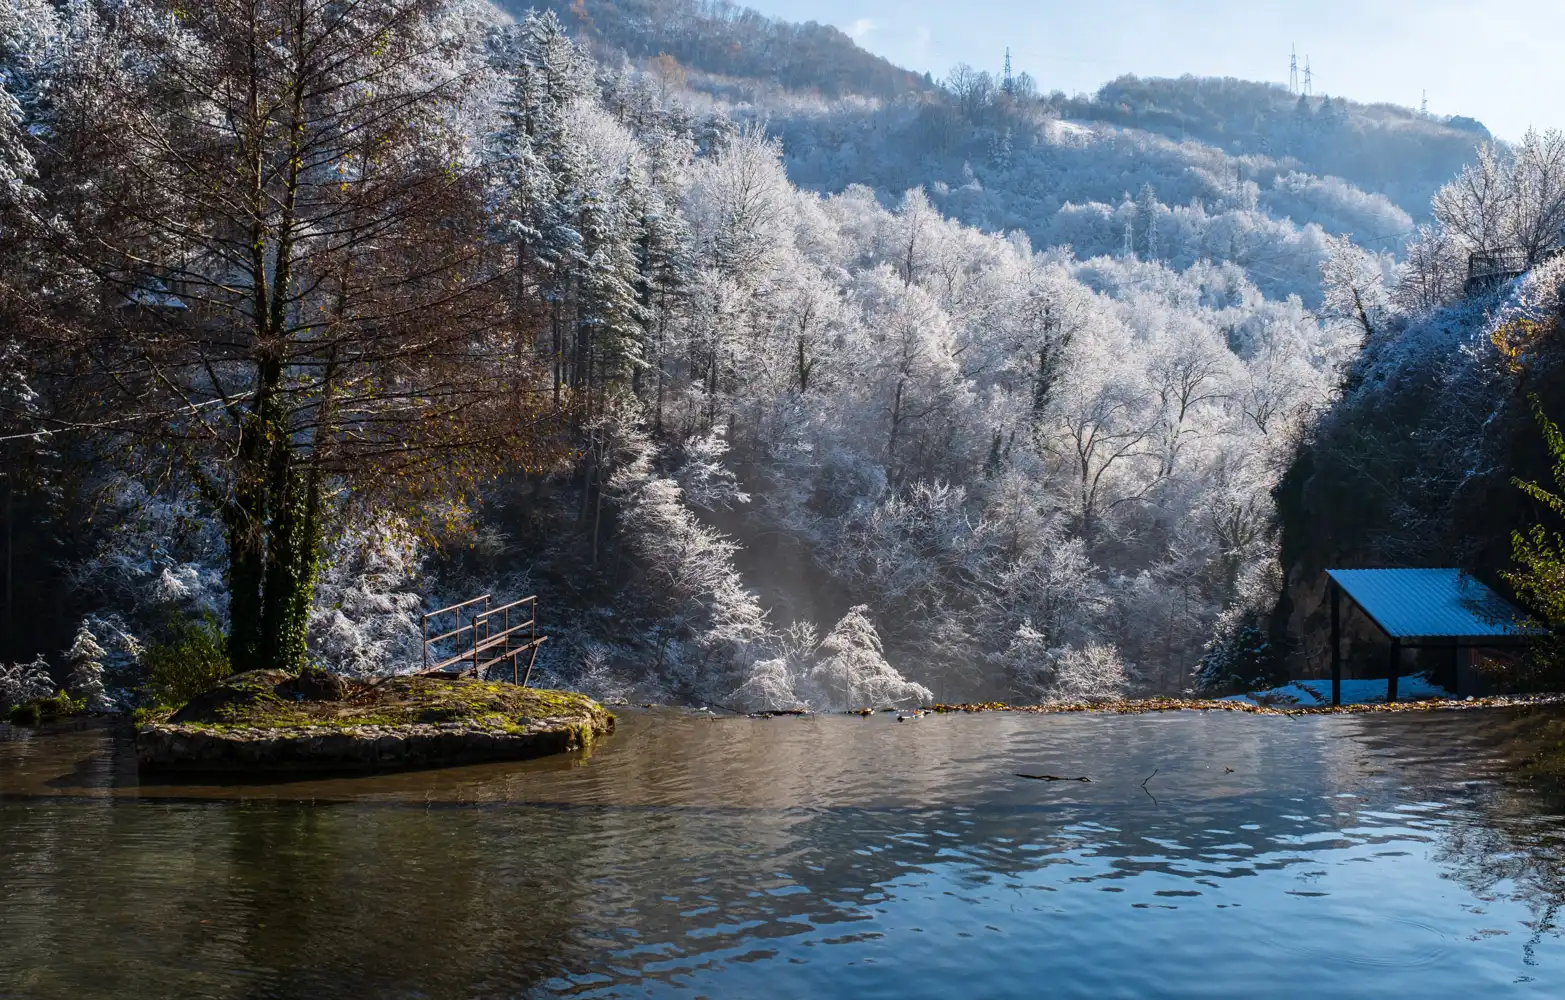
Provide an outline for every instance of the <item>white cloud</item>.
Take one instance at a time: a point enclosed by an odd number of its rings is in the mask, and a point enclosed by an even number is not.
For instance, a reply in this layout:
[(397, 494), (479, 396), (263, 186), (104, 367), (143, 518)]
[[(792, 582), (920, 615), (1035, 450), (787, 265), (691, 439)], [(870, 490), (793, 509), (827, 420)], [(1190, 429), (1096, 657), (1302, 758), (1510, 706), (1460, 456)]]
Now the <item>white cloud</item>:
[(876, 23), (871, 18), (861, 18), (854, 21), (849, 28), (847, 34), (856, 41), (861, 41), (877, 29)]

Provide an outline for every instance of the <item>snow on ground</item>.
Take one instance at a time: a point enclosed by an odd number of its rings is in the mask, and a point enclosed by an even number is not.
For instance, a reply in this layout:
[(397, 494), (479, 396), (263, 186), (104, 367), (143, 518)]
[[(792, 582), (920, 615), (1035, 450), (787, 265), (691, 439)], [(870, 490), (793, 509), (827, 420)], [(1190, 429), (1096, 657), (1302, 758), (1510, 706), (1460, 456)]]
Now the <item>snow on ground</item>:
[[(1286, 705), (1311, 706), (1329, 705), (1331, 701), (1331, 679), (1297, 680), (1273, 689), (1231, 696), (1222, 700), (1243, 702), (1260, 705)], [(1385, 679), (1344, 679), (1341, 684), (1342, 704), (1384, 703), (1386, 697), (1387, 683)], [(1444, 699), (1453, 697), (1450, 692), (1434, 684), (1424, 674), (1414, 674), (1399, 678), (1397, 694), (1398, 700)]]
[(1084, 122), (1067, 120), (1053, 120), (1049, 125), (1049, 136), (1053, 141), (1066, 143), (1085, 144), (1096, 135), (1095, 129), (1089, 124)]

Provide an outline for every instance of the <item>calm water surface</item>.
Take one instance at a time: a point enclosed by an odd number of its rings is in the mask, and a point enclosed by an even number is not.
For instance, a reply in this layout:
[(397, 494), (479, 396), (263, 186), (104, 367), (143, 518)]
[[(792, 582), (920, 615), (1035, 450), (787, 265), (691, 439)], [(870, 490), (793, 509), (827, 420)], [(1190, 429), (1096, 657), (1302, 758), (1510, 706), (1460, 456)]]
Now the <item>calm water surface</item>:
[[(1565, 893), (1565, 823), (1558, 794), (1517, 777), (1513, 718), (1489, 713), (1300, 718), (1182, 713), (1152, 716), (947, 716), (897, 724), (892, 717), (741, 720), (632, 712), (591, 755), (433, 772), (236, 787), (140, 785), (125, 740), (102, 728), (36, 734), (0, 728), (0, 997), (899, 997), (1565, 997), (1565, 945), (1556, 924)], [(1014, 771), (1091, 777), (1091, 783), (1022, 781)]]

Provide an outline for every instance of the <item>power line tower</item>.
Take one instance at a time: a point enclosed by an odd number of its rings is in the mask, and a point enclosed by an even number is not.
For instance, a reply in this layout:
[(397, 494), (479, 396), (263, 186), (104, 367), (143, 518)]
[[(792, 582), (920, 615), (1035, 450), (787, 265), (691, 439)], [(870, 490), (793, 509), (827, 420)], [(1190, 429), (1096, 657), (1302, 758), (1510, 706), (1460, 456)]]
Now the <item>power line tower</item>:
[(1015, 88), (1012, 70), (1012, 64), (1010, 51), (1007, 46), (1005, 53), (1004, 70), (1003, 89), (1007, 97), (1014, 97), (1015, 93)]
[(1429, 116), (1429, 112), (1427, 94), (1427, 88), (1422, 92), (1421, 115), (1426, 118)]
[(1290, 94), (1298, 95), (1300, 88), (1299, 71), (1296, 50), (1296, 45), (1291, 49), (1290, 64), (1290, 69), (1289, 90)]
[(1313, 76), (1310, 64), (1309, 56), (1307, 54), (1304, 78), (1304, 92), (1305, 96), (1313, 96)]

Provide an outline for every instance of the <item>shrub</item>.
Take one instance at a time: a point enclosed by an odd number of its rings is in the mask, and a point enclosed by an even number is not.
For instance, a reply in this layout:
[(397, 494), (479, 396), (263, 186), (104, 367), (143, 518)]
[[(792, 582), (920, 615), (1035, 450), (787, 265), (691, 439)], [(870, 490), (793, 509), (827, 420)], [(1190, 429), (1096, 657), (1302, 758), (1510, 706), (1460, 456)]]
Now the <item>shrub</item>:
[(1194, 671), (1195, 690), (1202, 695), (1218, 696), (1267, 688), (1276, 679), (1280, 659), (1267, 634), (1262, 631), (1255, 616), (1237, 609), (1231, 609), (1219, 619), (1215, 636), (1208, 644)]
[(148, 669), (147, 692), (154, 704), (165, 706), (180, 706), (210, 689), (232, 673), (221, 628), (215, 620), (209, 617), (198, 621), (182, 620), (175, 624), (169, 639), (148, 649), (144, 659)]
[(61, 691), (51, 696), (16, 705), (10, 710), (9, 717), (12, 724), (31, 726), (78, 713), (83, 710), (82, 703), (72, 700), (66, 692)]
[(47, 663), (40, 657), (31, 663), (10, 665), (0, 664), (0, 716), (7, 716), (16, 709), (53, 697), (56, 687)]
[[(1565, 686), (1565, 537), (1540, 523), (1526, 531), (1516, 530), (1511, 538), (1516, 569), (1503, 575), (1531, 615), (1527, 624), (1547, 630), (1547, 635), (1533, 644), (1526, 659), (1494, 679), (1511, 688), (1523, 690), (1558, 690)], [(1537, 396), (1530, 396), (1531, 407), (1554, 463), (1552, 471), (1556, 493), (1537, 483), (1513, 479), (1513, 483), (1541, 506), (1558, 517), (1565, 516), (1565, 438), (1557, 425), (1547, 417)]]

